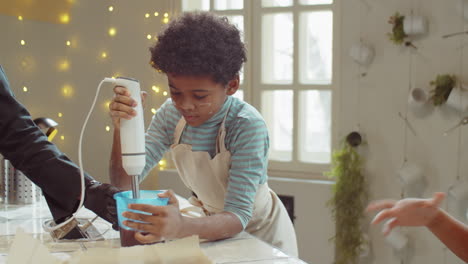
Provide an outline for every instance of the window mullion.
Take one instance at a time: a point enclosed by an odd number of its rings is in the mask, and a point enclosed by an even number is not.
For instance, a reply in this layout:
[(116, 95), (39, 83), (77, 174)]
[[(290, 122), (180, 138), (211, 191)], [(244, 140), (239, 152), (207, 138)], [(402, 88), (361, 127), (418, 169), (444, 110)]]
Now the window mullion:
[(210, 0), (210, 11), (213, 11), (211, 12), (215, 11), (214, 5), (215, 1), (216, 0)]
[[(250, 64), (251, 68), (251, 80), (252, 88), (251, 94), (252, 98), (251, 99), (252, 105), (256, 107), (257, 109), (261, 109), (261, 96), (263, 90), (258, 88), (261, 86), (261, 58), (261, 54), (262, 36), (261, 32), (262, 26), (262, 18), (263, 14), (260, 6), (262, 1), (250, 1), (252, 10), (250, 18), (252, 23), (251, 26), (252, 30), (250, 35), (251, 37), (251, 41), (250, 46), (252, 50), (249, 52), (252, 54), (251, 59), (252, 59)], [(258, 14), (255, 16), (252, 14)], [(257, 34), (253, 33), (257, 31)]]
[(253, 71), (254, 67), (253, 66), (254, 56), (251, 52), (253, 48), (253, 32), (255, 32), (255, 29), (253, 29), (253, 2), (256, 1), (244, 0), (244, 8), (243, 12), (244, 16), (244, 33), (245, 43), (247, 51), (247, 61), (244, 67), (244, 100), (248, 102), (253, 103), (254, 94), (253, 93), (254, 82), (253, 77), (254, 76)]
[(292, 87), (293, 91), (293, 129), (292, 133), (293, 137), (292, 142), (292, 162), (295, 163), (298, 161), (299, 143), (299, 128), (300, 124), (299, 119), (300, 115), (299, 114), (300, 107), (299, 106), (299, 91), (298, 87), (299, 81), (299, 25), (298, 0), (294, 0), (293, 5), (292, 13), (293, 17), (293, 63), (293, 83)]

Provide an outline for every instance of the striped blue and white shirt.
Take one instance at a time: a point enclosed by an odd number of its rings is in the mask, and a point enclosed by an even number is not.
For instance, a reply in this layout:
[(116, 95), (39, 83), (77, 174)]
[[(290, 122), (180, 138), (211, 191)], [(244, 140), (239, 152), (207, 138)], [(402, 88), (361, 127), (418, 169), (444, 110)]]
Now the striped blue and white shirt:
[[(217, 134), (224, 117), (229, 108), (225, 123), (226, 133), (225, 142), (226, 148), (231, 154), (231, 164), (229, 175), (228, 186), (224, 204), (224, 211), (231, 212), (238, 216), (245, 229), (252, 216), (253, 206), (258, 185), (267, 182), (267, 175), (269, 140), (267, 126), (261, 114), (252, 106), (232, 96), (228, 96), (223, 106), (216, 114), (203, 124), (197, 127), (187, 126), (180, 140), (180, 144), (187, 144), (192, 146), (192, 151), (208, 152), (212, 158), (216, 155), (216, 142)], [(181, 117), (170, 98), (156, 112), (146, 133), (146, 165), (141, 175), (141, 180), (156, 166), (164, 154), (173, 143), (175, 128)]]

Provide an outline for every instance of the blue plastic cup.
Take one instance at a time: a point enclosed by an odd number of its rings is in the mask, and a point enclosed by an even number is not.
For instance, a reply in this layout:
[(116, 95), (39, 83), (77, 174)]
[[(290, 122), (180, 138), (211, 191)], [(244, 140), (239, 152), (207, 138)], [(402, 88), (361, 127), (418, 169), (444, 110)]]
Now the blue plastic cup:
[[(117, 193), (113, 196), (116, 201), (117, 207), (118, 220), (120, 228), (128, 230), (139, 231), (122, 224), (126, 220), (130, 220), (127, 218), (122, 216), (123, 212), (128, 211), (137, 213), (150, 215), (151, 214), (146, 212), (135, 210), (129, 209), (128, 206), (130, 204), (143, 204), (159, 206), (167, 206), (169, 198), (159, 198), (158, 194), (162, 193), (165, 191), (157, 190), (140, 190), (140, 198), (136, 199), (132, 198), (133, 196), (132, 191), (125, 191)], [(136, 222), (145, 223), (141, 221), (135, 220), (131, 220), (132, 221)]]

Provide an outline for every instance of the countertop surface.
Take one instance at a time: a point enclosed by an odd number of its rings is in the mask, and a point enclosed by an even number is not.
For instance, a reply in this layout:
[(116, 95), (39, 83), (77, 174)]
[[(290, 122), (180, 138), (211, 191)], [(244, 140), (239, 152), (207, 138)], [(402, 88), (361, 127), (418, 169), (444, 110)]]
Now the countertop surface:
[[(65, 259), (72, 253), (76, 251), (99, 247), (99, 248), (108, 247), (116, 248), (120, 247), (119, 232), (112, 229), (110, 224), (98, 217), (93, 223), (93, 227), (98, 231), (100, 240), (94, 241), (62, 241), (56, 242), (52, 238), (42, 227), (43, 223), (52, 218), (45, 201), (41, 201), (33, 204), (23, 205), (12, 205), (0, 204), (0, 263), (5, 263), (11, 243), (13, 242), (17, 228), (21, 228), (48, 247), (50, 252), (56, 256)], [(266, 263), (275, 264), (292, 263), (303, 264), (304, 262), (296, 258), (288, 256), (279, 250), (249, 234), (245, 232), (243, 232), (232, 238), (224, 240), (212, 242), (204, 242), (200, 243), (201, 250), (215, 263), (249, 263), (262, 264)], [(93, 219), (96, 215), (87, 209), (83, 208), (78, 215), (78, 219)], [(178, 196), (181, 209), (191, 205), (183, 198)]]

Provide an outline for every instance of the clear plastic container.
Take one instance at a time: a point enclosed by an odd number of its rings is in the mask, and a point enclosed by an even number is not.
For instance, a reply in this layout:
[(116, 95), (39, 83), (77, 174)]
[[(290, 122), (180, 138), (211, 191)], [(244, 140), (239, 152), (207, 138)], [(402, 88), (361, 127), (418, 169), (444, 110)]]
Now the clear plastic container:
[[(120, 229), (121, 246), (130, 246), (137, 245), (141, 244), (134, 238), (135, 232), (139, 231), (124, 225), (123, 226), (123, 222), (130, 219), (123, 217), (123, 212), (128, 211), (143, 214), (150, 214), (142, 211), (128, 209), (128, 204), (145, 204), (159, 206), (164, 206), (168, 204), (168, 198), (159, 198), (158, 194), (162, 193), (165, 191), (157, 190), (140, 190), (140, 198), (136, 199), (133, 199), (132, 191), (127, 191), (121, 192), (114, 194), (115, 201), (116, 199), (118, 220)], [(133, 220), (136, 222), (140, 222), (141, 221)]]

